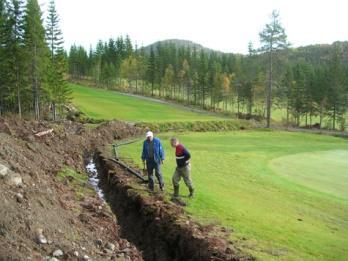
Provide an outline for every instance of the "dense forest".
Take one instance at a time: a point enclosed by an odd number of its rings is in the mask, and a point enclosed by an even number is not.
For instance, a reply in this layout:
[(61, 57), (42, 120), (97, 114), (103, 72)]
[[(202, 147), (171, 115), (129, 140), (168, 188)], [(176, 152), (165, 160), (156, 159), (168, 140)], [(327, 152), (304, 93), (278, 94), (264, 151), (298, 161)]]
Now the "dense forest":
[(204, 48), (200, 45), (187, 41), (170, 40), (159, 42), (143, 48), (134, 47), (128, 36), (110, 40), (106, 42), (99, 41), (95, 49), (91, 49), (87, 52), (83, 47), (72, 46), (69, 55), (69, 72), (73, 80), (86, 79), (92, 81), (95, 85), (169, 99), (191, 105), (201, 106), (203, 109), (228, 112), (244, 118), (267, 118), (267, 127), (270, 127), (271, 112), (277, 109), (285, 111), (285, 118), (286, 124), (312, 126), (344, 129), (348, 102), (348, 43), (337, 42), (332, 45), (319, 45), (297, 48), (291, 48), (287, 41), (287, 37), (279, 19), (279, 13), (273, 11), (270, 21), (260, 33), (260, 48), (255, 49), (251, 42), (248, 47), (249, 53), (245, 55), (224, 53)]
[(62, 33), (59, 27), (59, 18), (56, 11), (54, 0), (50, 1), (45, 25), (42, 17), (42, 13), (37, 0), (29, 0), (25, 3), (21, 0), (0, 0), (0, 115), (7, 113), (16, 113), (21, 117), (25, 115), (33, 116), (37, 119), (50, 116), (54, 119), (62, 112), (64, 104), (68, 103), (70, 92), (66, 81), (67, 63), (67, 56), (63, 46), (63, 40)]
[[(73, 80), (86, 79), (92, 81), (96, 86), (170, 99), (187, 104), (201, 106), (203, 109), (235, 113), (241, 117), (266, 117), (266, 95), (269, 71), (267, 54), (257, 52), (250, 43), (248, 55), (228, 54), (205, 49), (192, 43), (179, 41), (168, 41), (158, 42), (145, 48), (134, 47), (128, 37), (119, 37), (105, 42), (99, 41), (94, 49), (87, 51), (81, 46), (72, 46), (69, 55), (69, 72)], [(337, 42), (332, 45), (316, 45), (292, 49), (280, 50), (275, 53), (275, 59), (272, 96), (272, 107), (284, 109), (288, 124), (300, 125), (301, 120), (304, 125), (322, 124), (325, 118), (331, 125), (322, 127), (335, 128), (343, 128), (345, 124), (345, 115), (348, 104), (348, 43)]]
[(348, 42), (336, 42), (331, 45), (316, 45), (297, 48), (291, 48), (287, 41), (284, 29), (280, 26), (278, 14), (273, 13), (273, 19), (260, 34), (260, 48), (254, 48), (251, 42), (248, 47), (249, 53), (245, 55), (219, 52), (188, 41), (170, 40), (155, 43), (149, 46), (141, 47), (135, 46), (127, 35), (99, 42), (88, 50), (81, 46), (73, 45), (67, 55), (63, 48), (62, 34), (59, 28), (59, 19), (52, 0), (44, 24), (41, 11), (36, 0), (28, 0), (25, 5), (22, 0), (0, 0), (0, 74), (0, 113), (17, 113), (21, 116), (23, 112), (34, 115), (38, 119), (48, 114), (55, 118), (69, 100), (70, 91), (65, 80), (80, 81), (99, 87), (163, 98), (209, 110), (218, 111), (244, 118), (267, 119), (269, 124), (272, 112), (281, 110), (284, 123), (297, 126), (301, 125), (340, 129), (345, 129), (348, 103)]

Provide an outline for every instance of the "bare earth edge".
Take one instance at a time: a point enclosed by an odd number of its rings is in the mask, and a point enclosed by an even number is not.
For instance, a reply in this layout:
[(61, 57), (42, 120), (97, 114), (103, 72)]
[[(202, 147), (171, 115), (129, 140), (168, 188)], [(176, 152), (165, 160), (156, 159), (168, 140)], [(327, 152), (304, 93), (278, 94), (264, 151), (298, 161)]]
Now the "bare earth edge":
[[(0, 203), (0, 260), (42, 259), (53, 255), (54, 250), (61, 249), (63, 253), (62, 259), (79, 260), (85, 255), (95, 260), (110, 258), (126, 260), (182, 260), (185, 256), (185, 260), (250, 260), (254, 258), (240, 252), (228, 239), (228, 233), (226, 229), (210, 226), (205, 227), (198, 224), (185, 214), (182, 208), (170, 203), (161, 201), (161, 198), (147, 196), (133, 188), (134, 180), (117, 167), (104, 162), (100, 153), (99, 166), (104, 166), (101, 177), (105, 177), (105, 168), (114, 175), (106, 187), (105, 178), (102, 183), (112, 210), (116, 215), (116, 219), (107, 207), (103, 205), (95, 194), (76, 199), (76, 190), (70, 186), (74, 183), (74, 178), (66, 179), (63, 183), (57, 182), (56, 174), (66, 166), (85, 174), (85, 159), (98, 147), (112, 143), (113, 141), (136, 136), (144, 131), (140, 128), (118, 121), (107, 122), (92, 130), (79, 123), (67, 122), (60, 124), (45, 122), (21, 121), (14, 118), (8, 119), (0, 118), (0, 162), (11, 170), (10, 178), (13, 173), (21, 177), (21, 184), (8, 184), (5, 179), (0, 178), (0, 195), (2, 199)], [(33, 134), (53, 128), (53, 135), (37, 137)], [(48, 243), (38, 243), (38, 232), (48, 238)], [(113, 242), (113, 250), (107, 249), (107, 242)], [(153, 244), (154, 239), (160, 247)], [(130, 242), (121, 237), (126, 237)]]

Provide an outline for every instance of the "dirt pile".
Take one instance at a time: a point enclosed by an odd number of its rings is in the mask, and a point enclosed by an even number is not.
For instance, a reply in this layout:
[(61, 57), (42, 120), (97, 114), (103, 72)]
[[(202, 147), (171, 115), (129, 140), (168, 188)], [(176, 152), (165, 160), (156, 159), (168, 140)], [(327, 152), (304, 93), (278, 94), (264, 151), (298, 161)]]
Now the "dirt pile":
[[(115, 218), (109, 207), (98, 198), (96, 194), (86, 193), (90, 188), (87, 183), (78, 188), (81, 195), (77, 198), (76, 187), (71, 186), (71, 177), (58, 182), (57, 173), (67, 166), (84, 174), (85, 154), (98, 145), (111, 143), (115, 139), (119, 139), (138, 134), (139, 130), (129, 125), (117, 121), (105, 123), (93, 129), (77, 123), (67, 122), (56, 124), (44, 122), (21, 121), (14, 118), (10, 119), (0, 118), (0, 256), (0, 260), (42, 260), (49, 257), (55, 257), (64, 260), (103, 260), (107, 259), (128, 260), (142, 260), (142, 256), (135, 246), (119, 236), (119, 227)], [(53, 133), (38, 137), (34, 134), (53, 128)]]

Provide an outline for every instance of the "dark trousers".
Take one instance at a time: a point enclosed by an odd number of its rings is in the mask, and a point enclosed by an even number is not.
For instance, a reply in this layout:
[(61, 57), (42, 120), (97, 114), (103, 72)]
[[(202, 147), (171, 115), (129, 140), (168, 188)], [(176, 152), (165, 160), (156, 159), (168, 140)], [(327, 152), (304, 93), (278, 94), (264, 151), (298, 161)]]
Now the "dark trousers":
[(153, 172), (155, 169), (155, 174), (159, 183), (160, 187), (163, 187), (164, 184), (161, 169), (161, 164), (157, 164), (154, 160), (153, 160), (146, 161), (146, 162), (148, 177), (148, 181), (149, 181), (148, 185), (150, 190), (154, 190), (154, 179)]

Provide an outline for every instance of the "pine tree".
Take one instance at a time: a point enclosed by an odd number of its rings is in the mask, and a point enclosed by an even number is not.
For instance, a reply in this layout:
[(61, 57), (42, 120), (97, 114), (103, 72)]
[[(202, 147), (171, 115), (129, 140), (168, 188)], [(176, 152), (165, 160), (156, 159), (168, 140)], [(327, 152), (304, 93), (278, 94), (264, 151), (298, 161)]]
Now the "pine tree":
[(147, 78), (151, 85), (151, 95), (154, 96), (154, 87), (156, 75), (156, 60), (154, 51), (152, 46), (151, 45), (150, 53), (150, 57), (149, 57), (147, 73)]
[(125, 51), (126, 57), (129, 57), (133, 55), (133, 46), (129, 36), (127, 34), (125, 41)]
[(199, 61), (200, 61), (198, 72), (198, 84), (199, 88), (198, 93), (199, 97), (201, 100), (201, 102), (200, 102), (203, 109), (207, 108), (206, 107), (205, 104), (206, 102), (205, 101), (207, 97), (208, 77), (209, 77), (208, 72), (208, 61), (207, 54), (205, 54), (203, 50), (200, 53)]
[(10, 96), (15, 97), (17, 105), (17, 109), (20, 119), (22, 116), (22, 94), (24, 82), (24, 68), (25, 64), (24, 45), (24, 30), (23, 26), (24, 20), (23, 1), (19, 0), (12, 0), (11, 4), (9, 7), (8, 29), (12, 32), (8, 40), (7, 38), (6, 51), (9, 56), (9, 72), (8, 79), (11, 84), (10, 85), (11, 92)]
[(26, 55), (28, 58), (27, 68), (28, 70), (29, 81), (32, 87), (33, 96), (34, 102), (34, 106), (35, 118), (38, 119), (40, 118), (40, 104), (41, 92), (44, 80), (47, 73), (46, 69), (47, 65), (48, 51), (45, 39), (45, 29), (43, 25), (42, 17), (42, 13), (38, 4), (37, 0), (28, 0), (26, 8), (25, 22), (24, 26), (25, 28), (25, 47)]
[(299, 126), (301, 117), (306, 111), (306, 95), (307, 73), (307, 64), (304, 60), (300, 60), (294, 67), (294, 73), (293, 71), (294, 81), (294, 88), (292, 92), (291, 93), (290, 105), (292, 109), (292, 111), (296, 120), (296, 125)]
[(266, 104), (267, 104), (267, 127), (270, 127), (271, 111), (272, 96), (273, 74), (273, 70), (274, 56), (276, 51), (283, 49), (288, 47), (287, 38), (285, 31), (280, 22), (279, 17), (279, 13), (274, 10), (271, 16), (271, 22), (268, 24), (266, 24), (264, 30), (260, 34), (260, 40), (263, 45), (262, 46), (260, 51), (268, 54), (269, 60), (269, 80), (268, 84)]
[(64, 55), (63, 42), (64, 44), (62, 33), (59, 27), (59, 19), (58, 15), (56, 11), (55, 4), (54, 0), (51, 0), (49, 5), (47, 21), (46, 28), (46, 38), (49, 46), (50, 52), (50, 59), (48, 73), (48, 83), (46, 88), (51, 106), (52, 104), (53, 119), (56, 120), (57, 112), (57, 105), (61, 107), (64, 104), (69, 100), (70, 90), (65, 79), (64, 80), (64, 75), (66, 72), (66, 63)]
[(7, 73), (8, 67), (8, 56), (6, 53), (6, 41), (9, 37), (9, 31), (7, 27), (8, 23), (8, 16), (7, 11), (6, 4), (5, 0), (0, 0), (0, 117), (4, 112), (5, 108), (5, 98), (7, 95), (8, 89), (7, 85), (8, 81), (8, 77)]
[(164, 89), (166, 93), (165, 95), (168, 96), (168, 89), (170, 92), (174, 83), (174, 70), (172, 65), (170, 64), (166, 67), (165, 74), (163, 78)]
[(281, 81), (281, 85), (280, 92), (278, 96), (283, 100), (285, 101), (286, 113), (286, 124), (289, 125), (290, 105), (290, 101), (294, 87), (294, 80), (293, 71), (291, 67), (291, 66), (288, 65)]
[(345, 90), (344, 68), (342, 61), (343, 56), (342, 53), (343, 52), (341, 44), (336, 43), (331, 53), (329, 65), (329, 77), (328, 108), (330, 115), (332, 119), (332, 129), (336, 130), (336, 123), (337, 119), (342, 117), (345, 112), (347, 104), (347, 95), (344, 90)]
[(328, 71), (327, 66), (320, 66), (315, 70), (314, 77), (314, 84), (315, 88), (314, 99), (317, 104), (318, 104), (319, 108), (319, 126), (321, 129), (323, 120), (325, 113), (325, 108), (327, 103), (329, 82)]

